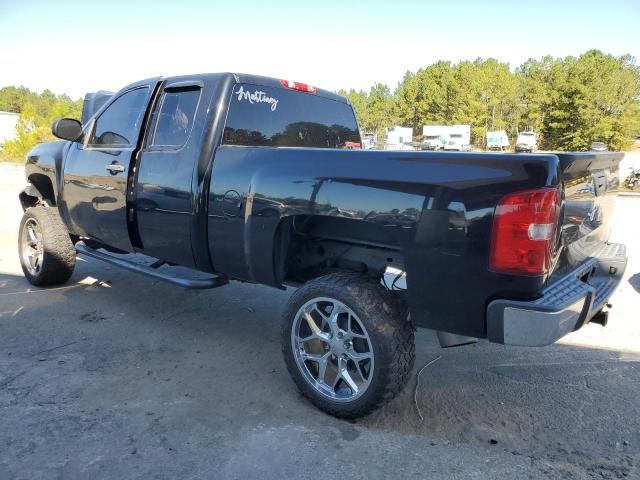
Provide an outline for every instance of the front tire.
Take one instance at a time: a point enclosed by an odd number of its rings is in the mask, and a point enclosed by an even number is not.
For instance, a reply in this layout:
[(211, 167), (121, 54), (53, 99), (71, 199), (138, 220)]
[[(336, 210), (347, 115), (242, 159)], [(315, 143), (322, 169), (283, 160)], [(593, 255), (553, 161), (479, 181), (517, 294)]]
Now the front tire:
[(334, 416), (345, 418), (361, 417), (384, 405), (396, 396), (405, 384), (413, 367), (415, 358), (414, 333), (403, 304), (377, 282), (357, 274), (337, 273), (318, 278), (306, 284), (292, 295), (287, 305), (282, 324), (281, 337), (283, 354), (288, 370), (301, 393), (320, 409)]
[(76, 253), (66, 228), (62, 222), (56, 208), (37, 206), (26, 210), (21, 220), (19, 233), (18, 244), (21, 266), (26, 279), (35, 286), (45, 286), (65, 283), (71, 276), (75, 267)]

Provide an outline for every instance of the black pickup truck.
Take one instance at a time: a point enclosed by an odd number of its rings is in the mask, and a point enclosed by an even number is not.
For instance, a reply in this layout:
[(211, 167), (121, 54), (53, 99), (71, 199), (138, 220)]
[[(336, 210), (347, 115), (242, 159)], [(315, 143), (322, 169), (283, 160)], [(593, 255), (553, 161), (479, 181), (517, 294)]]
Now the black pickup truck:
[(88, 95), (82, 121), (61, 118), (53, 126), (53, 133), (65, 141), (42, 144), (29, 153), (26, 166), (27, 186), (19, 196), (25, 213), (19, 231), (19, 252), (25, 276), (34, 285), (54, 285), (70, 279), (78, 253), (189, 288), (214, 288), (235, 280), (281, 288), (295, 286), (282, 321), (282, 347), (286, 364), (297, 386), (315, 405), (332, 414), (348, 418), (363, 415), (391, 399), (402, 388), (414, 364), (414, 326), (434, 329), (444, 347), (466, 344), (479, 338), (510, 345), (545, 346), (590, 322), (606, 325), (609, 299), (626, 268), (625, 246), (609, 243), (609, 223), (616, 198), (620, 153), (514, 154), (370, 151), (359, 150), (360, 135), (353, 109), (343, 97), (305, 84), (256, 76), (225, 73), (149, 79), (128, 86), (114, 94)]

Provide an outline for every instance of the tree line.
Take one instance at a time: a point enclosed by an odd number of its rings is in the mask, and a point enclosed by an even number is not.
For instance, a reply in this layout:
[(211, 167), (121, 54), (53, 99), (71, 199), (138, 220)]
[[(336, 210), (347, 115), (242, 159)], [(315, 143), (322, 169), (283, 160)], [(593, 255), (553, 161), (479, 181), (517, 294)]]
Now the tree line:
[(387, 84), (375, 83), (369, 91), (351, 89), (338, 92), (350, 99), (356, 112), (362, 131), (378, 134), (379, 140), (384, 133), (384, 128), (396, 125), (413, 128), (415, 135), (421, 135), (423, 125), (471, 124), (472, 143), (480, 147), (484, 145), (487, 131), (505, 130), (512, 139), (522, 130), (535, 130), (539, 135), (539, 147), (552, 150), (587, 150), (591, 141), (603, 141), (612, 149), (618, 150), (628, 146), (640, 132), (640, 69), (631, 55), (613, 56), (594, 49), (576, 57), (530, 59), (512, 71), (509, 64), (491, 58), (455, 63), (440, 61), (414, 72), (408, 71), (393, 93)]
[[(455, 63), (440, 61), (414, 72), (408, 71), (393, 92), (387, 84), (375, 83), (368, 92), (361, 90), (338, 91), (352, 102), (362, 131), (378, 133), (378, 139), (383, 137), (385, 128), (396, 125), (414, 128), (414, 135), (421, 135), (423, 125), (471, 124), (472, 143), (481, 148), (484, 144), (487, 131), (506, 130), (512, 139), (521, 131), (532, 129), (538, 133), (540, 148), (555, 150), (587, 150), (591, 141), (603, 141), (612, 149), (621, 149), (629, 145), (640, 131), (640, 69), (631, 55), (613, 56), (594, 49), (576, 57), (530, 59), (512, 71), (509, 64), (491, 58)], [(5, 87), (0, 90), (0, 111), (20, 113), (16, 139), (6, 142), (0, 153), (0, 160), (23, 161), (26, 154), (36, 143), (54, 139), (49, 128), (55, 119), (63, 117), (81, 118), (82, 100), (74, 100), (66, 95), (57, 95), (48, 90), (38, 94), (24, 87)]]
[(38, 143), (55, 139), (51, 133), (51, 125), (56, 119), (65, 117), (81, 119), (82, 99), (72, 100), (68, 95), (57, 95), (48, 90), (38, 93), (32, 91), (27, 88), (10, 86), (0, 89), (0, 110), (20, 114), (19, 120), (16, 129), (16, 138), (5, 143), (0, 153), (0, 160), (20, 162), (24, 161), (26, 154)]

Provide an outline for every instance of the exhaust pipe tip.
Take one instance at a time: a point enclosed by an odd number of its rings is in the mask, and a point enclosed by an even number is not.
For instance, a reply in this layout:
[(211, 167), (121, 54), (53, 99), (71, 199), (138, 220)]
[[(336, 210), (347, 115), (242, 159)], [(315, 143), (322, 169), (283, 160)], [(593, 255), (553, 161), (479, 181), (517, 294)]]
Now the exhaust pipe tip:
[(479, 340), (477, 338), (454, 334), (446, 332), (441, 331), (437, 331), (437, 334), (440, 345), (443, 348), (447, 348), (465, 345), (475, 343)]
[(595, 323), (601, 325), (602, 327), (606, 327), (608, 323), (608, 320), (609, 312), (604, 310), (601, 310), (593, 316), (589, 323)]

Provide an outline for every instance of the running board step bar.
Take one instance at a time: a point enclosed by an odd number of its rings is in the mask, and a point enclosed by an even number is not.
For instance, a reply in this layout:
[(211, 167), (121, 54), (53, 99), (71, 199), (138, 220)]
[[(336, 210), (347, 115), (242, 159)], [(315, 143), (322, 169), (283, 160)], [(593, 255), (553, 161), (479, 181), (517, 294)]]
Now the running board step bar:
[(195, 279), (182, 277), (170, 272), (157, 269), (165, 262), (158, 261), (151, 265), (147, 266), (122, 258), (119, 258), (114, 255), (96, 250), (87, 246), (84, 242), (80, 241), (75, 246), (77, 253), (90, 257), (95, 258), (119, 267), (160, 280), (189, 289), (207, 289), (216, 288), (230, 283), (226, 276), (215, 276)]

